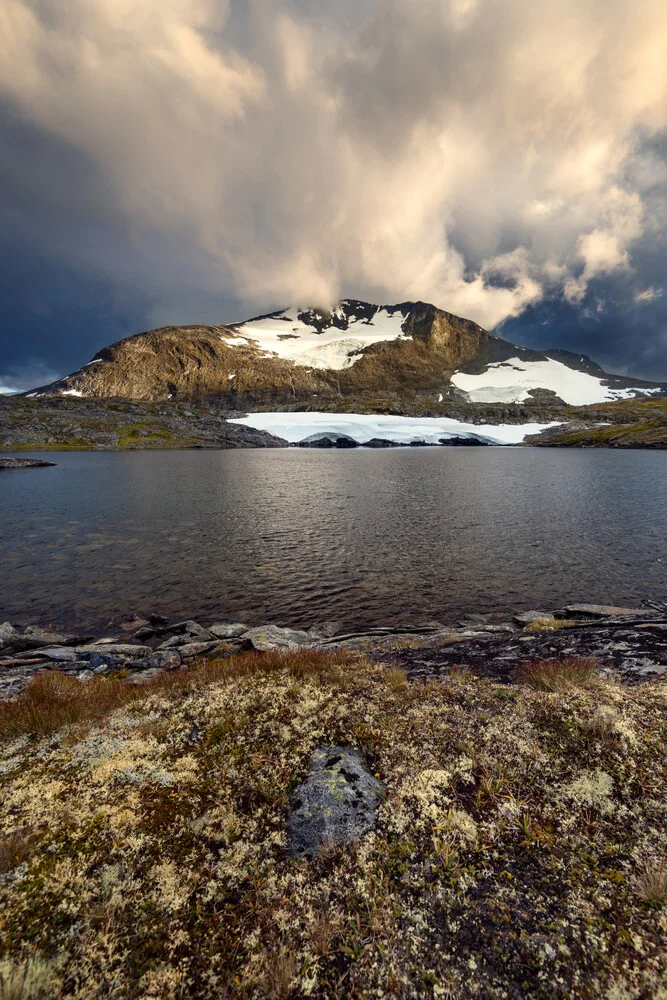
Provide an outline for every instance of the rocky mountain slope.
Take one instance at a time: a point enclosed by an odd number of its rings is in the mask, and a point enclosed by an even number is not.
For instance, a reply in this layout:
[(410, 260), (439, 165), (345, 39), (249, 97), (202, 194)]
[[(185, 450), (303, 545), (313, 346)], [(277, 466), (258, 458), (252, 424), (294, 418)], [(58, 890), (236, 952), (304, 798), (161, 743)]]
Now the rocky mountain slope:
[(31, 391), (27, 396), (114, 397), (137, 400), (208, 399), (234, 410), (304, 406), (314, 408), (422, 414), (442, 402), (583, 405), (642, 395), (667, 395), (667, 385), (607, 374), (586, 356), (556, 350), (543, 352), (522, 348), (485, 331), (475, 323), (422, 302), (380, 306), (350, 299), (342, 301), (333, 311), (289, 309), (228, 326), (167, 327), (129, 337), (99, 351), (87, 365), (63, 379)]

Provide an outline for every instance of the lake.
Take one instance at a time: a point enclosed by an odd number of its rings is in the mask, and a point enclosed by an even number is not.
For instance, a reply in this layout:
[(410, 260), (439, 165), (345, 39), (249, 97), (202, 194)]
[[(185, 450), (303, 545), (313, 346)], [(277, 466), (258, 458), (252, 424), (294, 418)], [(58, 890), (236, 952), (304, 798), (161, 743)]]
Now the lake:
[(308, 626), (327, 619), (352, 627), (434, 619), (450, 622), (471, 611), (508, 613), (522, 608), (552, 609), (574, 600), (634, 604), (643, 598), (663, 600), (667, 597), (667, 452), (459, 447), (374, 450), (266, 450), (32, 454), (58, 462), (55, 468), (0, 472), (0, 622), (98, 626), (131, 613)]

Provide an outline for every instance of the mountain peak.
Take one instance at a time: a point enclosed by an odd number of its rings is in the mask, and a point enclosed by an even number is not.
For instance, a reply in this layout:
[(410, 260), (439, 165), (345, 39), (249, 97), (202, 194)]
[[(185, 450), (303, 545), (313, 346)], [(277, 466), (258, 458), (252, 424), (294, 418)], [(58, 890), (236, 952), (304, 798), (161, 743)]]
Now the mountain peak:
[(27, 394), (157, 399), (214, 397), (224, 406), (236, 410), (270, 406), (355, 406), (378, 412), (425, 410), (448, 400), (472, 403), (507, 403), (542, 402), (579, 405), (639, 395), (667, 394), (667, 386), (607, 374), (586, 356), (557, 350), (542, 352), (514, 345), (483, 330), (478, 324), (421, 301), (379, 305), (347, 297), (331, 308), (295, 306), (224, 326), (167, 327), (134, 335), (100, 350), (89, 364), (63, 379)]

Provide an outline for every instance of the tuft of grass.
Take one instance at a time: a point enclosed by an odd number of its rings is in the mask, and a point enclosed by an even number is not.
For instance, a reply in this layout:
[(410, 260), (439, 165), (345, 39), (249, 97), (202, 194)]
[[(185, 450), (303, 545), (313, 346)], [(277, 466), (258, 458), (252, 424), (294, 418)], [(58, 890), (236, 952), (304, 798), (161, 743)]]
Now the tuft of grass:
[(102, 719), (115, 709), (134, 702), (145, 701), (155, 693), (174, 694), (183, 693), (219, 681), (232, 680), (254, 673), (274, 673), (285, 669), (297, 680), (312, 679), (320, 683), (343, 682), (346, 667), (360, 660), (355, 654), (318, 652), (311, 650), (250, 652), (222, 659), (199, 661), (184, 669), (168, 671), (143, 685), (135, 685), (113, 676), (95, 678), (83, 683), (56, 670), (41, 673), (35, 676), (17, 698), (0, 703), (0, 737), (51, 735), (64, 726), (93, 722)]
[(585, 688), (593, 686), (597, 683), (601, 664), (595, 657), (567, 656), (562, 658), (549, 658), (532, 660), (521, 666), (517, 672), (517, 680), (537, 690), (551, 692), (561, 692), (573, 688)]
[(281, 1000), (286, 1000), (291, 990), (291, 984), (297, 972), (296, 960), (293, 952), (289, 948), (280, 947), (270, 951), (266, 956), (263, 966), (262, 984), (264, 988), (266, 996)]
[(550, 631), (562, 628), (570, 627), (578, 623), (572, 620), (545, 618), (540, 618), (533, 621), (526, 627), (524, 631), (531, 632), (537, 632)]
[(12, 959), (0, 961), (0, 1000), (49, 1000), (56, 995), (53, 990), (54, 984), (54, 976), (51, 968), (48, 963), (38, 958), (33, 958), (13, 963)]
[(642, 871), (634, 880), (633, 887), (636, 896), (651, 907), (659, 908), (667, 902), (667, 861), (646, 861)]
[(0, 875), (5, 874), (24, 862), (30, 856), (30, 841), (26, 832), (22, 829), (18, 829), (7, 835), (0, 837)]

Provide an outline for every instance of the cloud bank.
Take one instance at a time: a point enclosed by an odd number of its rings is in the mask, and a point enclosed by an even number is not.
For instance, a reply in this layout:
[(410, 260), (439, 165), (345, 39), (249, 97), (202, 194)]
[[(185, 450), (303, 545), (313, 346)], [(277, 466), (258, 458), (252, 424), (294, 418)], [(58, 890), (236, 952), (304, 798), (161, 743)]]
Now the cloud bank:
[(662, 294), (655, 262), (667, 218), (667, 173), (660, 143), (667, 125), (667, 5), (661, 0), (447, 0), (361, 0), (339, 4), (267, 0), (6, 0), (0, 9), (0, 94), (14, 129), (30, 130), (28, 163), (10, 142), (3, 154), (3, 173), (13, 191), (13, 222), (44, 254), (108, 282), (120, 296), (142, 294), (151, 324), (197, 320), (218, 301), (258, 311), (292, 302), (326, 305), (345, 295), (387, 301), (424, 298), (491, 328), (552, 297), (582, 309), (595, 282), (613, 279), (633, 309), (649, 308)]

